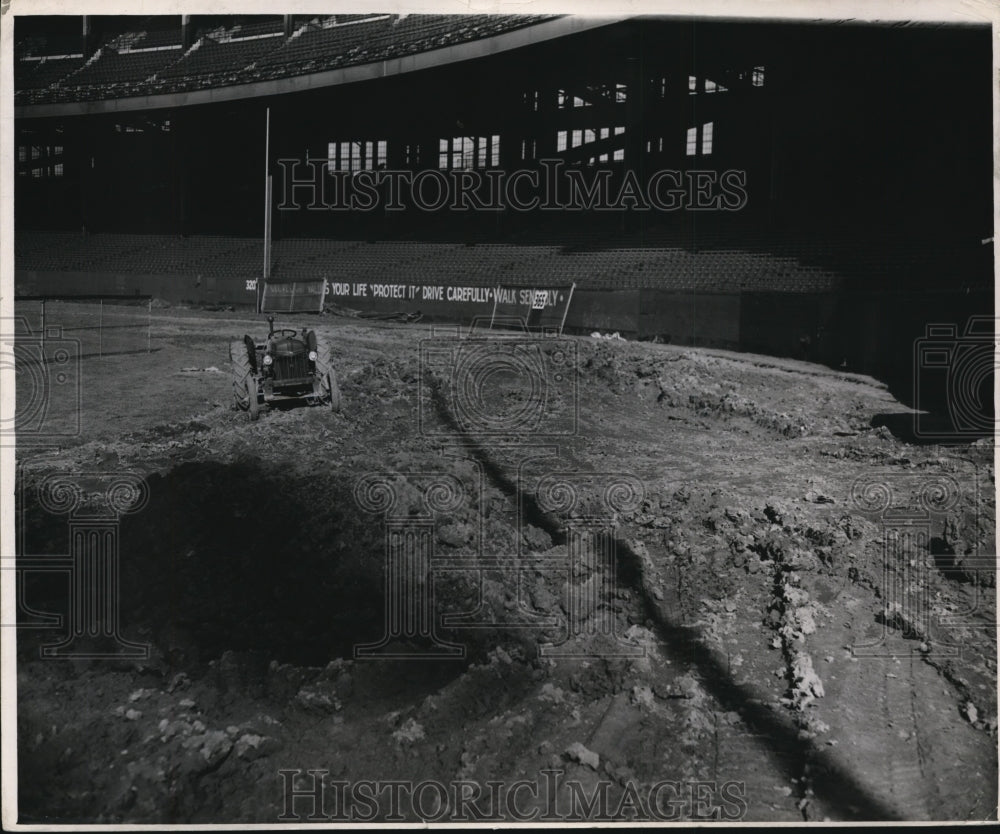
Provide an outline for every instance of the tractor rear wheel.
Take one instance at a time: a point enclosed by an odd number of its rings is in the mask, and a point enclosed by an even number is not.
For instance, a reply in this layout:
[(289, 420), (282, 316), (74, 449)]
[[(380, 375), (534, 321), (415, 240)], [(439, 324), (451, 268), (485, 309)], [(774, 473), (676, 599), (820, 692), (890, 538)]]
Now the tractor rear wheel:
[(331, 367), (326, 376), (326, 382), (325, 386), (327, 390), (330, 401), (330, 406), (333, 412), (340, 412), (341, 408), (341, 395), (335, 373)]
[(233, 376), (233, 389), (235, 405), (238, 410), (247, 410), (249, 406), (249, 401), (247, 383), (247, 378), (251, 376), (251, 371), (244, 341), (232, 341), (230, 345), (230, 354)]
[(331, 409), (336, 412), (341, 411), (342, 399), (333, 362), (331, 349), (325, 338), (315, 333), (316, 351), (317, 355), (316, 366), (316, 373), (324, 392), (324, 396), (329, 398)]
[(239, 341), (233, 341), (230, 345), (230, 355), (233, 368), (233, 385), (234, 399), (237, 409), (248, 411), (251, 421), (255, 421), (259, 418), (260, 408), (257, 389), (257, 380), (251, 368), (246, 339)]

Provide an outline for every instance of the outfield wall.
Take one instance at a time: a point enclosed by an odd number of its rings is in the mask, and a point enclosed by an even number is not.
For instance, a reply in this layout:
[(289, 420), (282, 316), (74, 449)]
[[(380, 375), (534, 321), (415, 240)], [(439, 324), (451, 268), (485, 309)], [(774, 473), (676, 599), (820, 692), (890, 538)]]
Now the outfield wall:
[[(643, 289), (621, 290), (576, 290), (564, 324), (570, 332), (617, 332), (630, 337), (659, 337), (677, 343), (739, 348), (741, 343), (741, 295), (737, 293), (704, 293)], [(144, 275), (91, 272), (47, 272), (15, 271), (15, 284), (17, 295), (145, 294), (173, 305), (252, 307), (256, 302), (255, 285), (243, 278), (181, 275)], [(375, 285), (367, 284), (363, 295), (329, 293), (327, 302), (351, 310), (380, 313), (421, 313), (425, 320), (457, 321), (466, 322), (492, 314), (493, 304), (486, 287), (474, 287), (461, 298), (428, 298), (420, 291), (414, 298), (375, 294)], [(445, 297), (454, 288), (445, 286)]]
[(251, 307), (255, 305), (256, 291), (246, 289), (246, 280), (199, 275), (180, 275), (176, 274), (146, 275), (85, 272), (40, 272), (15, 270), (15, 295), (126, 294), (149, 295), (171, 304), (210, 305), (230, 305), (236, 307)]
[[(567, 333), (616, 332), (627, 338), (660, 338), (673, 344), (709, 346), (800, 358), (871, 375), (888, 382), (899, 396), (905, 396), (915, 372), (915, 352), (930, 323), (956, 326), (955, 344), (961, 345), (969, 316), (993, 314), (993, 292), (903, 291), (868, 291), (801, 293), (758, 292), (714, 293), (646, 289), (612, 290), (576, 289), (565, 321)], [(127, 294), (150, 295), (172, 305), (254, 307), (256, 288), (244, 279), (205, 276), (16, 271), (15, 284), (17, 295)], [(491, 315), (494, 306), (486, 288), (444, 288), (453, 298), (427, 298), (418, 290), (413, 298), (372, 294), (373, 284), (362, 294), (328, 295), (327, 300), (348, 310), (379, 313), (421, 313), (425, 321), (466, 322)]]

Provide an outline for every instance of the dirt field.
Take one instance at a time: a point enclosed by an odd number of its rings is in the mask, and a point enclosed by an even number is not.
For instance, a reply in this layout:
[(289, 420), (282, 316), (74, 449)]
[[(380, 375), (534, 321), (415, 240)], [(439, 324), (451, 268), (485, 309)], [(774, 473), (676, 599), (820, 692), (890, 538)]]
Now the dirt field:
[[(19, 630), (18, 721), (20, 814), (23, 822), (262, 823), (296, 818), (440, 820), (985, 820), (997, 815), (994, 448), (990, 440), (950, 447), (904, 444), (888, 428), (908, 422), (906, 410), (876, 381), (794, 361), (671, 346), (580, 338), (523, 347), (434, 340), (427, 325), (374, 325), (324, 318), (316, 328), (332, 338), (345, 406), (266, 411), (256, 424), (232, 407), (228, 339), (267, 328), (229, 315), (154, 310), (151, 353), (81, 359), (80, 411), (74, 395), (53, 401), (45, 426), (68, 436), (58, 447), (21, 445), (25, 554), (67, 554), (69, 518), (46, 511), (37, 493), (45, 476), (132, 471), (145, 477), (148, 503), (119, 521), (121, 636), (150, 649), (148, 657), (42, 659), (40, 652), (70, 627)], [(28, 573), (25, 600), (35, 611), (68, 611), (66, 573)], [(387, 598), (386, 561), (403, 584), (407, 599)], [(543, 370), (537, 379), (516, 372), (515, 357), (532, 356)], [(390, 780), (425, 785), (393, 805)], [(108, 641), (79, 637), (76, 654), (108, 649)]]

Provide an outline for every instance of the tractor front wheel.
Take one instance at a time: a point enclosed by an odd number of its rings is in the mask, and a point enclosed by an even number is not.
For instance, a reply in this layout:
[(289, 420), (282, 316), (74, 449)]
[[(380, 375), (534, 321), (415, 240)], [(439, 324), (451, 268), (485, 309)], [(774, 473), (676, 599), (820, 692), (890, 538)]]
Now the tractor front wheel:
[(257, 421), (259, 417), (261, 408), (258, 398), (257, 382), (251, 373), (246, 379), (246, 395), (248, 403), (248, 408), (249, 416), (251, 421)]
[(333, 363), (331, 348), (325, 338), (318, 336), (314, 331), (310, 333), (315, 344), (315, 350), (317, 354), (316, 367), (316, 373), (325, 397), (329, 397), (330, 407), (335, 412), (341, 412), (342, 400)]

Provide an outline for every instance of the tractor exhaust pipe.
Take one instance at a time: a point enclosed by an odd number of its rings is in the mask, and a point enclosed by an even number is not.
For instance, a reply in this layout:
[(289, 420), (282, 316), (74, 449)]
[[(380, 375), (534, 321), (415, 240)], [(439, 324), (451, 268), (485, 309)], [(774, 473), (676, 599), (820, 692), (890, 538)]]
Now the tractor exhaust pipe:
[(269, 337), (273, 335), (274, 331), (274, 315), (268, 315), (267, 319), (269, 326)]

